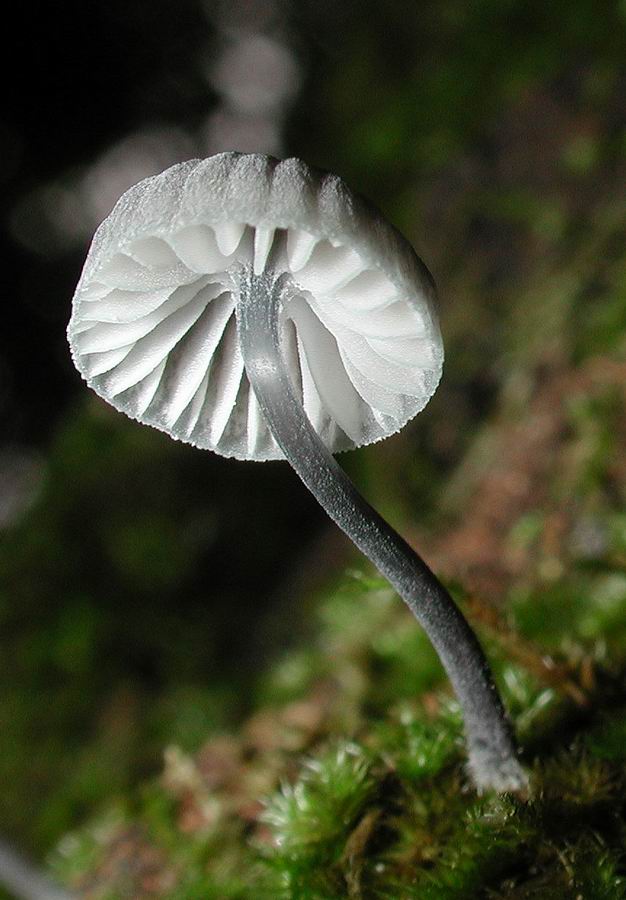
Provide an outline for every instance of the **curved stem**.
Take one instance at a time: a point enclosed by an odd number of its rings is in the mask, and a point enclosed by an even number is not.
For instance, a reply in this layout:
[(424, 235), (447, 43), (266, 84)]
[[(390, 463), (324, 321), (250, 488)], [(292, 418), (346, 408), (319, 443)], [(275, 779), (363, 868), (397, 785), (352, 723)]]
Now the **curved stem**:
[(41, 871), (0, 838), (0, 885), (4, 886), (13, 895), (21, 900), (72, 900), (75, 896), (54, 883), (47, 877), (47, 873)]
[(280, 336), (281, 296), (285, 289), (282, 280), (267, 272), (257, 276), (247, 272), (243, 277), (237, 311), (240, 343), (247, 375), (267, 422), (286, 458), (328, 514), (389, 581), (405, 601), (431, 640), (451, 681), (462, 708), (469, 750), (469, 768), (478, 789), (493, 788), (500, 791), (523, 789), (528, 781), (518, 761), (511, 728), (478, 640), (446, 590), (426, 564), (360, 494), (325, 446), (311, 425), (295, 392), (283, 359)]

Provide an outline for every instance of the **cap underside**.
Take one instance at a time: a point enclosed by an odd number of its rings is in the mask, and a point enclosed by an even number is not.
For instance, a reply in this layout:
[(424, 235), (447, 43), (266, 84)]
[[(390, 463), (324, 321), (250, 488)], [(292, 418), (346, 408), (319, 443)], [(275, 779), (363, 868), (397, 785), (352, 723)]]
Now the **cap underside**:
[(68, 331), (74, 362), (92, 388), (119, 410), (180, 440), (232, 457), (261, 460), (283, 457), (266, 425), (246, 375), (238, 343), (236, 312), (238, 280), (244, 269), (285, 275), (291, 285), (282, 323), (283, 351), (307, 416), (324, 442), (334, 452), (377, 441), (396, 431), (425, 406), (437, 385), (441, 373), (442, 348), (430, 305), (410, 297), (354, 243), (297, 226), (276, 228), (233, 219), (216, 223), (171, 221), (90, 260), (77, 290)]

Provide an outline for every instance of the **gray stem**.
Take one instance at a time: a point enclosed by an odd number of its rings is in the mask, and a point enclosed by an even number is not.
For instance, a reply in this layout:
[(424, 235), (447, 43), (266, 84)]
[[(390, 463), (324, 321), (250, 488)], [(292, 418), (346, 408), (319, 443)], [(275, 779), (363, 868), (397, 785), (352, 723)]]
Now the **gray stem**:
[(313, 429), (295, 392), (282, 355), (280, 331), (282, 297), (289, 285), (267, 272), (257, 276), (246, 271), (242, 279), (237, 310), (240, 343), (246, 371), (268, 425), (288, 461), (328, 514), (389, 581), (407, 604), (431, 640), (450, 679), (462, 708), (469, 751), (469, 770), (478, 789), (519, 790), (526, 786), (527, 779), (517, 759), (511, 728), (478, 640), (447, 591), (426, 564), (360, 494)]
[(71, 900), (74, 896), (57, 885), (44, 873), (35, 867), (10, 846), (0, 839), (0, 883), (17, 898), (21, 900)]

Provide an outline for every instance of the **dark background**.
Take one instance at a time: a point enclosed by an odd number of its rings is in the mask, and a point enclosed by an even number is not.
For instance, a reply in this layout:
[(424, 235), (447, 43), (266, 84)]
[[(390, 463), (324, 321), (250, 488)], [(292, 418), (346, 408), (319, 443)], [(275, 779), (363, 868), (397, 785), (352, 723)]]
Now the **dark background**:
[[(447, 355), (446, 380), (427, 411), (400, 436), (342, 460), (369, 497), (401, 526), (429, 522), (438, 488), (492, 408), (504, 367), (519, 361), (519, 312), (526, 290), (583, 244), (598, 201), (624, 190), (626, 6), (597, 0), (543, 4), (506, 0), (457, 2), (235, 3), (75, 0), (57, 4), (23, 3), (5, 34), (4, 102), (0, 111), (0, 179), (3, 199), (1, 292), (4, 316), (0, 337), (0, 528), (0, 831), (41, 852), (109, 797), (158, 769), (161, 748), (172, 740), (192, 750), (210, 732), (233, 723), (254, 704), (254, 675), (278, 649), (306, 629), (306, 600), (349, 559), (350, 550), (285, 466), (236, 463), (182, 446), (111, 411), (88, 391), (71, 365), (65, 337), (70, 302), (92, 231), (125, 187), (184, 158), (235, 148), (296, 156), (343, 176), (403, 230), (430, 265), (440, 286)], [(583, 297), (569, 321), (553, 327), (572, 329), (586, 310)], [(605, 326), (611, 334), (623, 333), (620, 319)]]

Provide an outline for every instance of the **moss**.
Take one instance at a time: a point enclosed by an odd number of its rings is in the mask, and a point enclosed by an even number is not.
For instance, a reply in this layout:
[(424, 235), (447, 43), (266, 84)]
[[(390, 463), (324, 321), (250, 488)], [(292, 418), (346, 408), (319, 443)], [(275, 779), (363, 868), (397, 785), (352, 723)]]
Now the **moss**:
[[(122, 836), (160, 861), (153, 866), (172, 898), (257, 896), (335, 900), (342, 897), (378, 898), (555, 897), (621, 897), (623, 893), (621, 842), (624, 834), (624, 674), (616, 658), (596, 659), (591, 681), (578, 670), (581, 706), (567, 693), (567, 680), (546, 684), (532, 667), (510, 662), (492, 629), (485, 633), (505, 697), (527, 750), (526, 762), (533, 767), (531, 799), (476, 797), (467, 788), (459, 709), (444, 691), (432, 692), (428, 677), (423, 680), (422, 700), (407, 697), (401, 665), (393, 664), (394, 677), (385, 679), (385, 708), (380, 688), (380, 632), (408, 626), (399, 603), (386, 600), (386, 590), (377, 578), (351, 578), (321, 601), (317, 638), (305, 659), (308, 678), (295, 677), (301, 694), (273, 695), (274, 707), (260, 714), (227, 746), (211, 740), (196, 758), (171, 750), (163, 779), (140, 794), (118, 828), (116, 841), (109, 832), (99, 852), (110, 868), (94, 862), (93, 829), (65, 841), (56, 856), (57, 871), (70, 883), (81, 884), (88, 872), (106, 871), (112, 898), (139, 891), (137, 880), (124, 889), (111, 849)], [(577, 604), (548, 624), (546, 645), (567, 655), (569, 639), (579, 631), (582, 648), (616, 636), (616, 613), (606, 618), (606, 574), (593, 581), (583, 609)], [(541, 612), (528, 619), (533, 606), (542, 611), (547, 600), (540, 589), (516, 604), (515, 618), (524, 626), (517, 639), (540, 635)], [(292, 654), (273, 673), (279, 684), (296, 657)], [(584, 656), (571, 659), (567, 677), (573, 679)], [(315, 667), (328, 651), (335, 665)], [(570, 575), (557, 585), (566, 598)], [(593, 635), (580, 623), (594, 621)], [(148, 889), (134, 897), (159, 895)], [(420, 670), (422, 659), (413, 657), (413, 666)]]
[(328, 897), (342, 894), (346, 886), (346, 865), (353, 858), (348, 843), (372, 798), (375, 782), (371, 774), (369, 757), (360, 746), (344, 742), (320, 755), (305, 761), (301, 775), (295, 784), (286, 783), (268, 802), (260, 820), (271, 828), (273, 847), (265, 856), (269, 865), (277, 872), (284, 896)]

